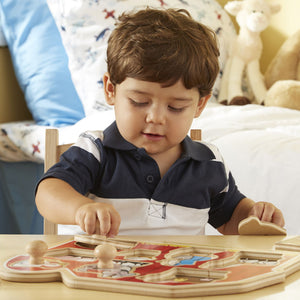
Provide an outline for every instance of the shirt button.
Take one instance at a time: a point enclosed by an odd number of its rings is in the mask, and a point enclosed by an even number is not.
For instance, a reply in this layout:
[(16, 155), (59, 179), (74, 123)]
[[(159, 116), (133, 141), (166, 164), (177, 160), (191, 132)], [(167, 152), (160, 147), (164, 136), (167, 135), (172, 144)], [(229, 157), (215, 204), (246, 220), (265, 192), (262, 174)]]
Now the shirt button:
[(148, 175), (146, 178), (147, 182), (149, 183), (153, 183), (154, 182), (154, 178), (153, 175)]
[(137, 161), (141, 160), (141, 155), (137, 153), (134, 155), (134, 156), (136, 160), (139, 160)]

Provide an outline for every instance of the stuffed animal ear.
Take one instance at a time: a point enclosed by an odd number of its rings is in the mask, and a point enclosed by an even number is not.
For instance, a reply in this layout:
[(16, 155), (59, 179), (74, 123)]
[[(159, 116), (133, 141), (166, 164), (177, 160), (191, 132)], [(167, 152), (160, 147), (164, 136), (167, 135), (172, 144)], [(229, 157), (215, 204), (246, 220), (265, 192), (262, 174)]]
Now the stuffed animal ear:
[(272, 14), (275, 14), (281, 10), (281, 5), (279, 4), (270, 4), (270, 9)]
[(242, 8), (243, 5), (241, 1), (229, 1), (224, 7), (225, 10), (229, 13), (234, 16), (236, 16)]

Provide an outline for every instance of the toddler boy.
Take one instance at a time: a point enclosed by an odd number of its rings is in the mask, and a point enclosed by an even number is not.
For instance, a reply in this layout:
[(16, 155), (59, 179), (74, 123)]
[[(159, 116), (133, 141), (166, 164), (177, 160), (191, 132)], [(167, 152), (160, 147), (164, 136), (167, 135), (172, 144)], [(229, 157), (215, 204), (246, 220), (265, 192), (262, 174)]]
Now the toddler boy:
[(62, 155), (61, 160), (46, 173), (37, 188), (36, 199), (37, 206), (42, 215), (53, 222), (61, 224), (76, 224), (89, 234), (100, 234), (110, 236), (121, 234), (204, 234), (205, 226), (208, 222), (224, 234), (237, 234), (239, 222), (250, 215), (258, 216), (260, 220), (273, 222), (283, 227), (284, 221), (281, 211), (271, 204), (264, 202), (255, 202), (245, 197), (237, 188), (231, 173), (226, 167), (220, 154), (214, 146), (204, 143), (192, 141), (187, 135), (194, 118), (199, 117), (209, 99), (219, 69), (218, 60), (219, 52), (214, 32), (205, 26), (193, 20), (187, 11), (170, 9), (164, 10), (147, 8), (139, 11), (121, 15), (117, 24), (109, 39), (107, 53), (108, 72), (104, 76), (105, 95), (107, 103), (114, 106), (116, 121), (103, 132), (87, 132), (81, 135), (77, 143)]

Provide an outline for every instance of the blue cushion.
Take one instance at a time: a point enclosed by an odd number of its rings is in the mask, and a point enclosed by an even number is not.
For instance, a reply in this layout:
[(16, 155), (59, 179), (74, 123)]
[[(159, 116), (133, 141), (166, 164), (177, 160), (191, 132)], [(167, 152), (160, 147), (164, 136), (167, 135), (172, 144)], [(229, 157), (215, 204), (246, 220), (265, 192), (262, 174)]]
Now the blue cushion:
[[(60, 35), (48, 6), (46, 0), (2, 0), (0, 3), (0, 14), (2, 23), (2, 27), (11, 55), (17, 78), (21, 88), (23, 90), (28, 107), (31, 112), (34, 119), (39, 125), (61, 126), (73, 124), (84, 117), (84, 110), (81, 102), (73, 84), (68, 66), (68, 58), (62, 43)], [(14, 99), (8, 99), (10, 102)]]

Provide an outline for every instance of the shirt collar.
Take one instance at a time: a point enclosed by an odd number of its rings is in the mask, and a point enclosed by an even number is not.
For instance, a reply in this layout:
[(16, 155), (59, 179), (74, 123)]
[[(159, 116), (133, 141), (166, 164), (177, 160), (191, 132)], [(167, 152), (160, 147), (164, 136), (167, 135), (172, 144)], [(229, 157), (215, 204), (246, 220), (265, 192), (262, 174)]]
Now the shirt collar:
[(111, 125), (104, 130), (104, 134), (103, 143), (104, 146), (120, 150), (133, 150), (138, 148), (134, 146), (134, 145), (125, 140), (120, 133), (117, 126), (116, 121), (114, 121)]
[(204, 144), (200, 142), (196, 142), (192, 140), (189, 136), (186, 136), (182, 143), (183, 149), (183, 157), (186, 157), (191, 158), (198, 161), (209, 160), (215, 159), (215, 156), (211, 150)]
[[(183, 148), (183, 152), (182, 156), (185, 157), (200, 161), (214, 159), (215, 157), (213, 153), (207, 146), (203, 144), (198, 142), (192, 141), (190, 137), (186, 136), (182, 143)], [(104, 135), (103, 144), (104, 146), (120, 150), (126, 150), (128, 151), (133, 150), (137, 150), (138, 148), (124, 139), (120, 133), (117, 126), (116, 121), (114, 121), (111, 125), (104, 130)]]

